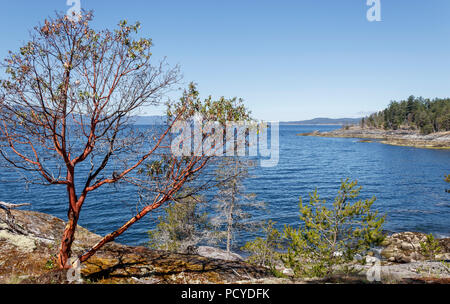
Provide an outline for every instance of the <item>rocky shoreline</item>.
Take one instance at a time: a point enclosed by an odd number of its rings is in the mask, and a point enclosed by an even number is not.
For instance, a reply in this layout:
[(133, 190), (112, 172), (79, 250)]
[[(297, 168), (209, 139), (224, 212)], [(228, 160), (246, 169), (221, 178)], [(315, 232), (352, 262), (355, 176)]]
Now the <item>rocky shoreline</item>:
[(343, 138), (355, 138), (364, 139), (360, 142), (367, 142), (376, 141), (385, 144), (400, 146), (407, 146), (420, 148), (441, 149), (450, 149), (450, 132), (439, 132), (426, 135), (419, 134), (418, 131), (402, 129), (389, 131), (380, 129), (368, 128), (362, 128), (358, 126), (348, 126), (340, 129), (328, 132), (321, 132), (317, 131), (297, 134), (299, 136), (309, 136)]
[[(355, 263), (354, 267), (359, 272), (355, 275), (321, 279), (313, 278), (294, 279), (288, 276), (281, 278), (274, 277), (268, 269), (248, 264), (237, 255), (228, 256), (220, 249), (209, 247), (198, 247), (195, 254), (179, 254), (154, 250), (144, 247), (128, 246), (110, 242), (95, 255), (81, 266), (82, 283), (164, 284), (205, 283), (295, 284), (316, 283), (368, 283), (366, 275), (372, 266)], [(48, 214), (31, 211), (11, 210), (16, 224), (21, 228), (21, 232), (14, 231), (5, 223), (6, 215), (4, 211), (0, 209), (0, 284), (31, 283), (35, 284), (68, 283), (66, 271), (57, 269), (56, 260), (61, 234), (65, 225), (64, 221)], [(370, 252), (368, 256), (378, 261), (381, 283), (450, 283), (450, 238), (439, 240), (440, 247), (439, 260), (431, 260), (420, 254), (420, 242), (426, 238), (425, 234), (410, 232), (392, 234), (385, 241), (381, 250)], [(72, 254), (77, 255), (83, 252), (99, 240), (100, 236), (78, 226)]]

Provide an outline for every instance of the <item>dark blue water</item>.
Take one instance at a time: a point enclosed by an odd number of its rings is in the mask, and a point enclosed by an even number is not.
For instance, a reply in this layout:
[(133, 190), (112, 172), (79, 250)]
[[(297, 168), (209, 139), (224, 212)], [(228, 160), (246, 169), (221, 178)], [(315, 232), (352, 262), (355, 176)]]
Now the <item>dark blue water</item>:
[[(334, 126), (295, 126), (281, 125), (280, 130), (280, 158), (278, 166), (271, 168), (257, 168), (252, 171), (253, 177), (246, 182), (247, 190), (257, 194), (258, 199), (267, 202), (266, 211), (253, 210), (254, 220), (275, 220), (280, 229), (285, 224), (298, 225), (298, 205), (300, 196), (307, 200), (308, 194), (317, 188), (320, 196), (331, 202), (337, 192), (341, 180), (346, 178), (357, 179), (362, 187), (361, 198), (377, 197), (374, 208), (387, 215), (385, 229), (391, 231), (416, 231), (445, 236), (450, 236), (450, 194), (445, 192), (446, 187), (450, 188), (444, 181), (444, 175), (450, 173), (450, 150), (433, 150), (391, 146), (378, 143), (361, 143), (356, 139), (325, 138), (296, 136), (297, 133), (319, 130), (323, 131), (338, 128)], [(107, 186), (91, 194), (85, 203), (79, 223), (90, 230), (103, 235), (115, 230), (135, 214), (136, 208), (137, 194), (126, 187)], [(67, 202), (64, 187), (31, 185), (27, 191), (21, 182), (14, 181), (18, 176), (9, 170), (2, 170), (0, 174), (0, 200), (16, 203), (25, 202), (33, 203), (29, 209), (49, 213), (66, 220)], [(135, 245), (147, 243), (147, 231), (154, 227), (158, 213), (149, 215), (137, 223), (119, 238), (119, 242)], [(237, 245), (243, 245), (246, 241), (255, 237), (255, 233), (245, 233), (237, 237)]]

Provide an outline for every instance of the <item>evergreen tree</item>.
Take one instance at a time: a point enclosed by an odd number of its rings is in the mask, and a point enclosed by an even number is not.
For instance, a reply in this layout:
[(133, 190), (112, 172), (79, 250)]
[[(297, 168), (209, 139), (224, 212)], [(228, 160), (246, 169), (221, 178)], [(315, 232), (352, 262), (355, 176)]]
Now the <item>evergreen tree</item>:
[(444, 99), (436, 99), (432, 100), (411, 96), (407, 100), (399, 101), (392, 101), (387, 108), (382, 111), (373, 114), (365, 119), (365, 123), (368, 127), (381, 128), (388, 130), (395, 130), (399, 128), (403, 128), (416, 129), (420, 130), (423, 134), (427, 134), (435, 132), (450, 131), (450, 98)]
[(243, 231), (254, 230), (261, 224), (250, 220), (251, 215), (248, 209), (253, 209), (262, 208), (265, 203), (256, 201), (256, 195), (247, 193), (243, 183), (249, 176), (248, 168), (253, 165), (251, 161), (242, 159), (237, 157), (224, 157), (216, 170), (216, 177), (218, 181), (222, 181), (218, 185), (218, 190), (216, 198), (217, 202), (216, 206), (217, 216), (213, 218), (212, 222), (216, 229), (222, 231), (222, 235), (226, 242), (226, 249), (229, 253), (232, 248), (235, 235)]

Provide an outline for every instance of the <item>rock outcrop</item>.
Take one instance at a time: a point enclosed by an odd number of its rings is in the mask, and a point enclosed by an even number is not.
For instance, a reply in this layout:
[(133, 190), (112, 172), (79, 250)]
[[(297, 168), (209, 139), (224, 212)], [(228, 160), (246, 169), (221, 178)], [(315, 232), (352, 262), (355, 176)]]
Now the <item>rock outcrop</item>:
[[(301, 133), (297, 135), (302, 136), (330, 137), (347, 138), (356, 138), (372, 140), (376, 140), (381, 143), (385, 144), (401, 146), (409, 146), (421, 148), (450, 149), (450, 132), (438, 132), (425, 135), (420, 134), (415, 130), (386, 130), (370, 128), (362, 128), (358, 126), (351, 126), (328, 132), (321, 132), (317, 131), (306, 133)], [(365, 143), (369, 141), (361, 141)]]
[(211, 258), (224, 260), (233, 261), (243, 261), (244, 259), (239, 255), (235, 253), (231, 252), (229, 253), (224, 250), (218, 248), (207, 246), (199, 246), (197, 249), (197, 254), (201, 256)]
[[(236, 258), (232, 261), (220, 259), (218, 253), (210, 254), (217, 258), (209, 258), (194, 254), (177, 254), (161, 251), (157, 251), (144, 247), (127, 246), (116, 243), (111, 243), (106, 245), (96, 254), (81, 266), (81, 274), (84, 282), (117, 283), (226, 283), (247, 280), (255, 280), (273, 277), (266, 268), (252, 266)], [(67, 277), (65, 271), (56, 269), (56, 260), (61, 236), (66, 222), (53, 216), (39, 212), (11, 210), (17, 225), (21, 227), (24, 233), (15, 232), (5, 223), (6, 213), (0, 210), (0, 283), (67, 283)], [(96, 243), (101, 237), (79, 226), (76, 233), (72, 251), (74, 256), (79, 255)]]
[(390, 262), (403, 263), (408, 263), (420, 261), (426, 261), (431, 259), (436, 260), (450, 260), (450, 238), (438, 239), (440, 249), (434, 257), (427, 256), (422, 249), (421, 243), (425, 244), (427, 239), (427, 235), (422, 233), (414, 232), (402, 232), (400, 233), (396, 233), (389, 236), (384, 240), (383, 245), (385, 247), (381, 252), (381, 256)]

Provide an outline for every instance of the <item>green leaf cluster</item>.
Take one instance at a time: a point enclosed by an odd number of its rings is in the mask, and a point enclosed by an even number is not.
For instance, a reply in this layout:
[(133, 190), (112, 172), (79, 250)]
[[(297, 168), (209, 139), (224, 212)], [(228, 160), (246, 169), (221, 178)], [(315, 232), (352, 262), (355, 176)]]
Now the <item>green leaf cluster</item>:
[(441, 252), (441, 248), (438, 240), (436, 240), (432, 234), (428, 234), (425, 241), (420, 243), (420, 250), (423, 255), (428, 258), (432, 260), (435, 259), (436, 255)]
[(281, 259), (281, 254), (279, 251), (283, 249), (282, 239), (281, 241), (282, 236), (280, 232), (276, 229), (274, 227), (275, 222), (269, 220), (263, 227), (265, 238), (259, 237), (255, 238), (255, 240), (247, 243), (240, 249), (251, 254), (247, 260), (252, 264), (269, 267), (274, 273), (276, 271), (276, 267)]
[(252, 113), (245, 107), (242, 99), (221, 97), (214, 101), (211, 95), (204, 99), (201, 99), (195, 83), (190, 83), (188, 89), (184, 91), (183, 95), (178, 102), (172, 103), (167, 103), (166, 115), (170, 121), (176, 117), (180, 120), (189, 120), (195, 117), (198, 117), (206, 121), (215, 121), (220, 122), (223, 126), (228, 121), (252, 121), (250, 114)]

